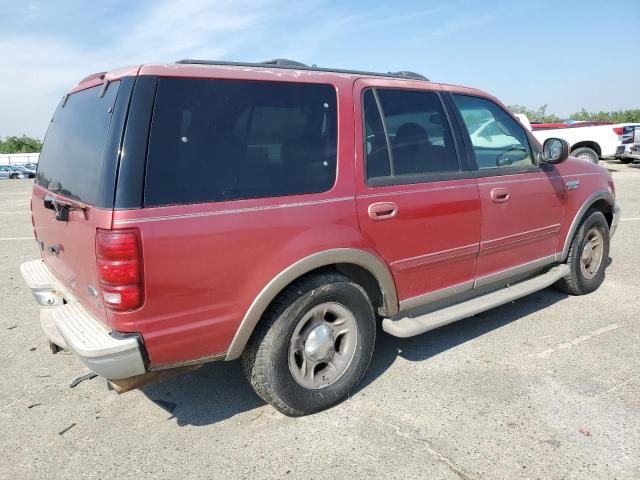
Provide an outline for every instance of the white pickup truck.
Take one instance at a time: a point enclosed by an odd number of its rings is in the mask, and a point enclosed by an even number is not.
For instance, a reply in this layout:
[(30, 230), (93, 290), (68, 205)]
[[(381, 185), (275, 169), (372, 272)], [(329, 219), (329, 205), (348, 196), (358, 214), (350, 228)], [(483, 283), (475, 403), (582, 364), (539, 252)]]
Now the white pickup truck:
[(599, 158), (605, 158), (612, 157), (619, 155), (618, 148), (623, 142), (623, 135), (624, 127), (636, 125), (631, 123), (590, 126), (572, 126), (564, 128), (554, 128), (538, 130), (532, 130), (528, 118), (522, 114), (515, 114), (524, 126), (531, 130), (534, 137), (542, 143), (547, 139), (552, 137), (564, 139), (569, 143), (571, 156), (596, 163), (598, 163)]

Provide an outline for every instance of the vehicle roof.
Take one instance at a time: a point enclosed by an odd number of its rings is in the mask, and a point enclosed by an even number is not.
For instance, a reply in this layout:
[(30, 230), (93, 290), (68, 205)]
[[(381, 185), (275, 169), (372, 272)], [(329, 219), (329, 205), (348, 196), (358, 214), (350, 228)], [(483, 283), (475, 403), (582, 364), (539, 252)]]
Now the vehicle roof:
[(94, 73), (81, 80), (77, 86), (70, 90), (68, 94), (98, 85), (106, 80), (114, 81), (127, 76), (146, 75), (155, 75), (163, 77), (222, 78), (252, 79), (270, 81), (300, 81), (312, 83), (338, 83), (353, 82), (361, 78), (410, 84), (430, 85), (433, 89), (477, 95), (494, 99), (496, 98), (480, 89), (431, 81), (425, 78), (421, 79), (415, 77), (402, 75), (404, 73), (419, 75), (412, 72), (381, 73), (351, 70), (336, 69), (289, 65), (258, 64), (235, 62), (213, 62), (194, 60), (185, 60), (186, 63), (154, 64), (146, 64), (121, 68), (105, 72)]

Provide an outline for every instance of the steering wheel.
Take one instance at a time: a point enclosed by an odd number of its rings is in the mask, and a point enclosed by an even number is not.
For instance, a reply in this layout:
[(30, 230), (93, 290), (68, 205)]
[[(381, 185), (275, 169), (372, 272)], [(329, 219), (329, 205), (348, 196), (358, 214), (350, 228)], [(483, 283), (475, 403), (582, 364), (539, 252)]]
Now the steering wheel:
[(510, 147), (496, 157), (496, 166), (500, 167), (512, 165), (514, 161), (520, 160), (525, 157), (518, 157), (516, 154), (516, 158), (512, 158), (515, 152), (526, 154), (527, 150), (522, 146), (514, 146), (516, 145)]

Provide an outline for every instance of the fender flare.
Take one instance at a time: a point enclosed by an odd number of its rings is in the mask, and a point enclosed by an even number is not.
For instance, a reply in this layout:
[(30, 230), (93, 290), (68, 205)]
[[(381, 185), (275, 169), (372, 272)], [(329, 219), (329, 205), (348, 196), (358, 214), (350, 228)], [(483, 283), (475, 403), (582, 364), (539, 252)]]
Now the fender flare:
[(556, 253), (556, 261), (564, 262), (568, 256), (569, 250), (574, 237), (581, 220), (588, 209), (595, 203), (600, 200), (605, 200), (611, 207), (613, 209), (615, 205), (615, 200), (613, 194), (608, 191), (599, 191), (594, 193), (585, 200), (575, 216), (565, 239), (564, 245), (562, 253)]
[(269, 305), (284, 288), (301, 276), (315, 269), (335, 264), (344, 263), (357, 265), (367, 270), (375, 277), (382, 292), (383, 302), (382, 309), (385, 315), (395, 315), (398, 311), (398, 300), (394, 280), (388, 267), (375, 255), (367, 251), (347, 248), (340, 248), (318, 252), (299, 260), (282, 271), (265, 286), (256, 297), (245, 314), (236, 332), (227, 352), (225, 360), (233, 360), (239, 358), (256, 326)]

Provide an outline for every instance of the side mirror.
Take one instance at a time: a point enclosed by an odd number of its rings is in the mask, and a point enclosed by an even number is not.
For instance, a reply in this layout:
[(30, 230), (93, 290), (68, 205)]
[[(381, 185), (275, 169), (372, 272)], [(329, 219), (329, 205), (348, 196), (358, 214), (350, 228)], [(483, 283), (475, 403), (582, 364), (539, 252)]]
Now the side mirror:
[(569, 146), (566, 140), (558, 138), (550, 138), (545, 141), (543, 145), (542, 160), (547, 163), (556, 164), (563, 162), (569, 157)]

